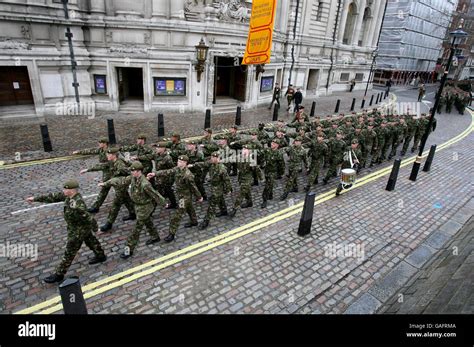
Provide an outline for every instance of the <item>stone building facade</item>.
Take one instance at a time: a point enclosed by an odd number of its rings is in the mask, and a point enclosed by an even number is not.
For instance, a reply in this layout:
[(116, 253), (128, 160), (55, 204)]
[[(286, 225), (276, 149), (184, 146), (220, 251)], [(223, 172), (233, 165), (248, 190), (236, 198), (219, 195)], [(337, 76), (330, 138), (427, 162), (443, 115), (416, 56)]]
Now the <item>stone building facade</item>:
[[(96, 111), (150, 112), (201, 112), (209, 108), (216, 112), (225, 112), (239, 104), (245, 109), (270, 102), (274, 85), (278, 81), (285, 91), (289, 83), (301, 88), (305, 96), (312, 97), (348, 89), (349, 81), (357, 80), (356, 89), (363, 89), (367, 80), (382, 21), (385, 0), (278, 0), (273, 41), (271, 63), (264, 66), (264, 72), (258, 73), (256, 66), (242, 66), (241, 62), (245, 48), (252, 2), (248, 0), (69, 0), (66, 6), (59, 0), (12, 0), (0, 2), (0, 112), (30, 105), (37, 116), (58, 114), (58, 103), (67, 104), (79, 101), (81, 105), (93, 104)], [(204, 70), (198, 83), (196, 68), (196, 48), (202, 37), (209, 48)]]

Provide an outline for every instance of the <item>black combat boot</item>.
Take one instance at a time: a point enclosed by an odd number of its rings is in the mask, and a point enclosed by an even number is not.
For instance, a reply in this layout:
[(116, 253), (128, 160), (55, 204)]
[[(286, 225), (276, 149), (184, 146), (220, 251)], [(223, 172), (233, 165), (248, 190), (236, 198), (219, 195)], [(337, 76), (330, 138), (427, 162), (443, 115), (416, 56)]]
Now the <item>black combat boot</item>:
[(106, 232), (111, 230), (112, 228), (112, 224), (108, 222), (106, 223), (100, 227), (100, 229), (102, 232)]
[(198, 228), (201, 230), (206, 229), (209, 225), (209, 221), (205, 219), (206, 220), (204, 220), (199, 224)]
[(57, 283), (63, 280), (64, 279), (64, 275), (57, 274), (53, 274), (49, 276), (45, 278), (44, 277), (44, 282), (49, 283)]
[(293, 192), (298, 193), (298, 187), (294, 187), (291, 192)]
[(171, 234), (169, 234), (165, 237), (164, 241), (168, 243), (173, 241), (175, 239), (175, 235), (170, 233)]
[(129, 214), (129, 215), (122, 218), (122, 221), (135, 220), (136, 220), (136, 215), (134, 214)]
[(161, 240), (159, 236), (158, 237), (154, 239), (150, 239), (146, 241), (146, 245), (151, 245), (157, 243)]
[(288, 198), (289, 192), (284, 192), (282, 196), (280, 198), (281, 202), (282, 201), (286, 200), (287, 196)]
[(305, 192), (309, 192), (311, 190), (311, 186), (307, 185), (308, 186), (305, 186), (304, 190)]
[(228, 215), (228, 211), (226, 210), (222, 210), (216, 213), (216, 217), (226, 216)]
[(228, 215), (229, 215), (229, 217), (233, 218), (236, 214), (237, 210), (235, 208), (231, 209), (231, 210)]
[(251, 207), (253, 207), (253, 203), (251, 202), (247, 202), (241, 205), (242, 210), (243, 209)]
[(189, 223), (185, 223), (184, 226), (186, 228), (190, 228), (196, 226), (198, 226), (198, 222), (187, 222)]
[(327, 185), (329, 180), (325, 178), (324, 180), (323, 178), (323, 184), (326, 185)]
[(262, 209), (267, 207), (267, 201), (265, 200), (264, 199), (261, 205), (261, 207)]
[(107, 258), (105, 254), (99, 256), (97, 255), (89, 261), (90, 266), (91, 265), (92, 265), (100, 263), (105, 262)]
[(92, 207), (87, 210), (90, 214), (91, 213), (94, 214), (99, 212), (99, 208), (95, 207)]

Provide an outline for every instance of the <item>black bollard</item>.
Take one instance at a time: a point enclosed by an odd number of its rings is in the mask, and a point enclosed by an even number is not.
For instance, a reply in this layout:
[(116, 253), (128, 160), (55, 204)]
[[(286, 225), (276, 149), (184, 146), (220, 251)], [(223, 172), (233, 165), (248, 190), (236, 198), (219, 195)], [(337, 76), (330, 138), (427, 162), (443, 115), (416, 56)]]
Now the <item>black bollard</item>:
[(374, 98), (374, 94), (373, 96), (372, 94), (369, 106), (372, 106)]
[(361, 106), (361, 107), (359, 108), (364, 109), (365, 105), (365, 97), (362, 101)]
[(401, 159), (398, 159), (394, 161), (394, 163), (392, 169), (386, 188), (387, 191), (393, 191), (395, 188), (400, 167), (401, 161)]
[(312, 104), (310, 115), (310, 117), (314, 117), (315, 113), (316, 101), (313, 101)]
[(241, 124), (241, 106), (237, 106), (235, 122), (235, 125), (240, 126)]
[(430, 151), (424, 166), (423, 169), (424, 172), (429, 172), (431, 167), (432, 162), (436, 151), (437, 145), (432, 145), (430, 149)]
[(211, 127), (211, 111), (210, 109), (206, 109), (205, 120), (204, 129), (207, 129)]
[(339, 98), (337, 101), (336, 107), (334, 112), (337, 114), (339, 111), (340, 106), (340, 102), (341, 102)]
[(112, 119), (107, 119), (108, 131), (109, 144), (113, 145), (116, 144), (116, 139), (114, 125), (114, 120)]
[(274, 107), (273, 117), (273, 121), (277, 121), (278, 120), (278, 116), (279, 108), (278, 104), (275, 104)]
[(380, 102), (382, 102), (383, 98), (384, 92), (381, 92), (380, 95)]
[(163, 137), (165, 135), (164, 124), (164, 117), (162, 113), (158, 114), (158, 137)]
[(83, 295), (79, 279), (78, 277), (69, 277), (62, 282), (59, 286), (59, 290), (63, 307), (64, 312), (66, 315), (71, 314), (80, 314), (82, 315), (87, 314), (87, 309)]
[(52, 150), (52, 145), (49, 134), (48, 127), (45, 123), (44, 125), (40, 125), (40, 128), (42, 139), (44, 150), (46, 152), (51, 152)]
[(409, 178), (410, 180), (415, 182), (417, 179), (417, 178), (421, 164), (422, 158), (423, 157), (417, 156), (412, 168), (412, 170)]
[(353, 98), (350, 111), (354, 111), (355, 106), (356, 98)]
[(377, 94), (377, 96), (375, 104), (378, 104), (379, 102), (379, 100), (380, 94)]
[(300, 236), (304, 236), (310, 233), (312, 223), (314, 207), (316, 193), (314, 192), (309, 192), (306, 196), (304, 205), (299, 225), (298, 231), (298, 235)]

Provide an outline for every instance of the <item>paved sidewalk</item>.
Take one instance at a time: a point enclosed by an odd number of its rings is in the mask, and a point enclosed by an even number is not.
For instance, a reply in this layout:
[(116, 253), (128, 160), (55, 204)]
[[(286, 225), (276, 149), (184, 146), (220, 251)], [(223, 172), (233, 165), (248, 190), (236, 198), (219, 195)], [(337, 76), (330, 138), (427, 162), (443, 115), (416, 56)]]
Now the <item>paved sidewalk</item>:
[[(134, 143), (138, 134), (145, 133), (148, 137), (148, 143), (158, 141), (157, 130), (157, 117), (158, 111), (149, 113), (130, 114), (124, 113), (105, 113), (97, 115), (93, 120), (83, 116), (49, 116), (42, 118), (0, 121), (0, 160), (6, 163), (70, 155), (73, 150), (96, 147), (98, 138), (107, 137), (107, 118), (114, 119), (115, 131), (117, 142), (121, 144)], [(172, 132), (178, 132), (184, 137), (199, 136), (203, 134), (205, 113), (188, 113), (184, 114), (164, 112), (165, 135), (169, 136)], [(341, 99), (340, 112), (349, 113), (353, 97), (357, 99), (356, 106), (356, 111), (360, 111), (364, 91), (356, 91), (352, 93), (344, 92), (336, 93), (330, 96), (316, 98), (317, 105), (315, 114), (323, 117), (327, 114), (334, 114), (337, 99)], [(272, 121), (273, 111), (264, 106), (242, 111), (242, 128), (257, 127), (259, 123), (267, 123)], [(228, 128), (235, 124), (235, 114), (213, 114), (211, 118), (211, 126), (216, 131)], [(54, 152), (47, 153), (43, 151), (40, 129), (40, 124), (47, 124)], [(383, 90), (376, 89), (368, 92), (366, 108), (369, 108), (371, 96), (375, 95), (372, 107), (379, 107), (388, 102), (389, 97), (376, 105), (376, 95)], [(290, 122), (293, 118), (293, 114), (289, 114), (286, 110), (286, 100), (282, 99), (282, 108), (279, 113), (279, 118)], [(313, 99), (305, 99), (303, 103), (309, 115)], [(17, 152), (22, 156), (20, 160), (15, 159)]]
[(452, 240), (433, 255), (436, 250), (428, 245), (421, 249), (413, 259), (417, 262), (427, 262), (419, 272), (392, 298), (377, 312), (392, 314), (398, 313), (402, 314), (474, 314), (474, 218), (470, 218), (474, 209), (474, 199), (473, 199), (450, 220), (449, 227), (452, 232), (461, 227), (468, 217), (470, 219)]

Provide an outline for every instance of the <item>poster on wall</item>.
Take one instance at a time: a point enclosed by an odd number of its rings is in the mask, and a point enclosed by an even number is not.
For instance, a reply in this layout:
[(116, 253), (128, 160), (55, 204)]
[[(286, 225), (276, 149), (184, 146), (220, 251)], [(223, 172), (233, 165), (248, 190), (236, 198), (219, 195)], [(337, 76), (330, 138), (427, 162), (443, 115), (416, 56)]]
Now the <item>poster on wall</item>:
[(155, 91), (155, 96), (186, 96), (186, 78), (164, 78), (154, 77)]
[(94, 75), (95, 87), (95, 92), (98, 94), (105, 94), (107, 93), (106, 84), (106, 76), (104, 75)]
[(261, 85), (260, 92), (266, 92), (271, 91), (273, 90), (274, 80), (274, 76), (265, 76), (261, 78)]

